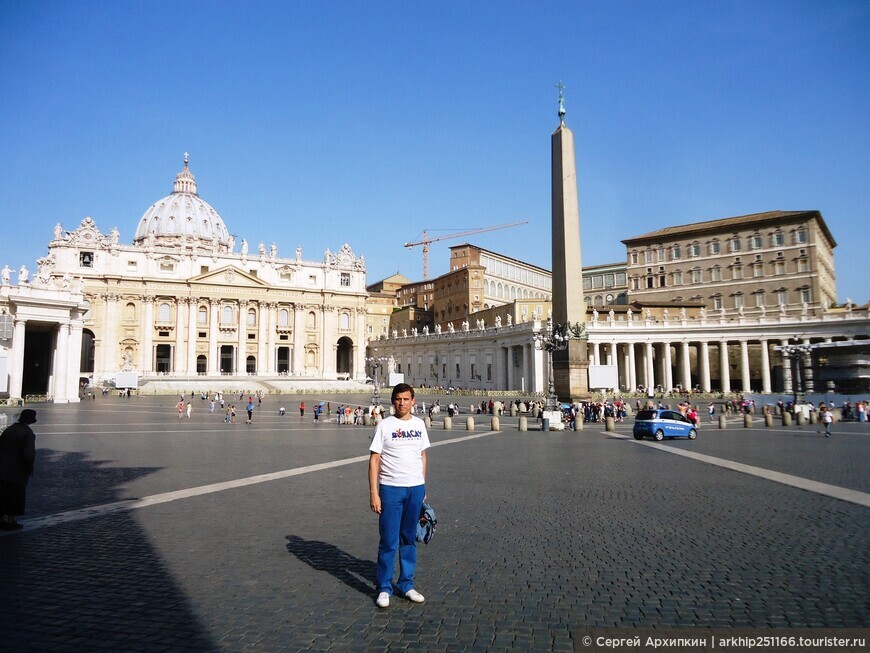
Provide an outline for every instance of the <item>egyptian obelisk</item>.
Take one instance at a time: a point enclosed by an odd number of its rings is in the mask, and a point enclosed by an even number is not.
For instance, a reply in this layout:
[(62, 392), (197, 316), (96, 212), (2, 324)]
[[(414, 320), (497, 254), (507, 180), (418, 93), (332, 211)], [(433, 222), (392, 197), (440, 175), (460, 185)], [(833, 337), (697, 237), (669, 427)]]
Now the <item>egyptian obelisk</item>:
[[(584, 323), (586, 315), (582, 281), (579, 209), (573, 132), (565, 125), (563, 86), (560, 81), (559, 86), (559, 126), (551, 137), (552, 231), (552, 314), (553, 324)], [(568, 341), (568, 349), (553, 352), (553, 370), (555, 391), (561, 401), (575, 401), (588, 398), (588, 362), (586, 340), (573, 340)]]

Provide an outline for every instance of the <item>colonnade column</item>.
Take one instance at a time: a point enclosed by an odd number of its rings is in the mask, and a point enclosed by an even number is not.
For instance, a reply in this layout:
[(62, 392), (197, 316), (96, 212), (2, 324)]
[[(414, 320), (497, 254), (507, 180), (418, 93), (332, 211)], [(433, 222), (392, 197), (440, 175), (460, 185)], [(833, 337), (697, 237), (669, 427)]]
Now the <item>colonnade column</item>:
[[(808, 351), (805, 353), (801, 354), (801, 360), (804, 383), (804, 393), (811, 393), (815, 392), (814, 383), (814, 377), (812, 363), (812, 353)], [(802, 344), (806, 345), (810, 345), (810, 340), (807, 338), (802, 340)]]
[(83, 325), (81, 319), (75, 319), (70, 323), (69, 350), (68, 358), (69, 364), (66, 371), (67, 377), (67, 394), (69, 402), (77, 402), (80, 400), (79, 393), (79, 383)]
[(726, 393), (731, 391), (729, 362), (728, 347), (727, 341), (722, 341), (719, 343), (720, 353), (720, 382), (722, 392)]
[(192, 375), (197, 373), (196, 355), (198, 331), (198, 322), (199, 298), (189, 298), (188, 319), (187, 359), (187, 372)]
[(771, 393), (770, 361), (769, 359), (768, 342), (767, 340), (761, 340), (761, 362), (762, 388), (762, 393), (767, 394)]
[[(792, 363), (790, 355), (783, 351), (781, 353), (783, 384), (783, 392), (787, 394), (793, 393), (792, 368)], [(781, 341), (781, 346), (787, 346), (789, 343), (788, 339), (785, 339)]]
[(142, 296), (144, 318), (142, 328), (142, 344), (140, 354), (140, 358), (139, 369), (141, 373), (147, 374), (153, 371), (153, 333), (154, 329), (153, 310), (154, 296)]
[(632, 392), (637, 388), (636, 359), (634, 343), (628, 343), (626, 346), (628, 350), (628, 369), (629, 391)]
[(334, 306), (324, 304), (322, 307), (322, 328), (321, 332), (322, 354), (321, 375), (325, 378), (334, 378), (336, 374), (337, 340), (336, 335), (336, 310)]
[(653, 346), (651, 342), (646, 342), (644, 350), (644, 371), (645, 377), (644, 384), (647, 389), (648, 390), (655, 387), (654, 372), (654, 366)]
[(269, 317), (267, 325), (266, 342), (266, 351), (267, 363), (266, 372), (271, 375), (276, 374), (277, 368), (277, 354), (275, 342), (278, 306), (276, 302), (270, 302), (268, 305), (268, 315)]
[(26, 327), (26, 320), (16, 317), (14, 321), (14, 326), (13, 341), (9, 393), (10, 398), (22, 398), (22, 392)]
[(673, 387), (672, 359), (671, 350), (671, 342), (665, 342), (662, 344), (663, 350), (663, 369), (662, 371), (663, 385), (666, 392), (670, 391)]
[(68, 351), (69, 329), (69, 323), (60, 323), (56, 338), (55, 357), (54, 355), (55, 367), (53, 371), (54, 389), (53, 391), (54, 401), (65, 401), (67, 392)]
[(246, 360), (247, 322), (246, 318), (247, 300), (240, 300), (238, 306), (238, 330), (236, 358), (236, 364), (235, 375), (246, 375)]
[(599, 343), (590, 343), (592, 348), (592, 354), (590, 363), (596, 365), (601, 365), (602, 363), (600, 357), (600, 348)]
[(681, 385), (684, 391), (688, 391), (692, 389), (691, 377), (690, 354), (690, 347), (689, 342), (683, 341), (681, 344)]
[(710, 393), (711, 389), (709, 358), (709, 345), (707, 341), (702, 341), (700, 344), (699, 360), (700, 374), (700, 379), (701, 391)]
[(617, 343), (613, 342), (609, 344), (609, 352), (607, 362), (608, 365), (614, 365), (618, 366)]
[(750, 366), (749, 361), (748, 343), (745, 339), (740, 341), (741, 369), (741, 376), (742, 392), (747, 393), (751, 391)]
[(506, 347), (507, 360), (506, 362), (507, 376), (505, 388), (509, 390), (515, 389), (514, 380), (513, 350), (512, 346)]
[(220, 300), (211, 298), (209, 301), (209, 349), (207, 357), (208, 373), (209, 376), (215, 376), (219, 375), (220, 353), (218, 349), (219, 321), (219, 314)]

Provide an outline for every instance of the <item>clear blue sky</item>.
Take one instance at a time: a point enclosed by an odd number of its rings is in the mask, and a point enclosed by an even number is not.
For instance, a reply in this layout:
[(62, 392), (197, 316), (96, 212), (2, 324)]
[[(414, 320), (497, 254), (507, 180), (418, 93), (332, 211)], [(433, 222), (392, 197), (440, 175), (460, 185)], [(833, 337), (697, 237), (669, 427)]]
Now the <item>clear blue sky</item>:
[[(301, 246), (308, 260), (346, 243), (367, 258), (369, 283), (399, 271), (414, 280), (422, 277), (421, 251), (402, 248), (428, 228), (433, 236), (523, 219), (530, 224), (471, 238), (478, 245), (549, 268), (550, 134), (558, 125), (556, 82), (566, 83), (567, 124), (575, 131), (584, 265), (624, 261), (623, 238), (670, 225), (771, 210), (820, 209), (834, 235), (839, 298), (867, 302), (868, 217), (870, 173), (870, 2), (860, 1), (642, 2), (319, 2), (3, 1), (0, 5), (0, 217), (0, 265), (36, 267), (58, 221), (70, 230), (90, 215), (104, 232), (117, 225), (123, 243), (131, 243), (138, 220), (151, 204), (169, 193), (186, 150), (202, 196), (216, 208), (237, 240), (276, 242), (284, 256)], [(447, 241), (431, 246), (432, 276), (447, 270)]]

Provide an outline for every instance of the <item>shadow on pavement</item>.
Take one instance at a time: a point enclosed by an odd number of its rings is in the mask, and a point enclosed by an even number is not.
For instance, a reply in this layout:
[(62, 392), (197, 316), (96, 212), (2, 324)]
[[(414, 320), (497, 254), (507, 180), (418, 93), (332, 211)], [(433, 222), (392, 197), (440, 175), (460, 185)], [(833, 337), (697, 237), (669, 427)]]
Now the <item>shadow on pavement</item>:
[(288, 535), (287, 540), (287, 551), (318, 571), (326, 571), (350, 587), (367, 596), (373, 595), (376, 587), (376, 565), (374, 561), (360, 559), (352, 556), (334, 545), (315, 540), (307, 540), (295, 535)]
[[(220, 649), (200, 623), (184, 591), (176, 584), (173, 575), (131, 512), (124, 512), (32, 530), (23, 530), (0, 537), (0, 618), (3, 651), (126, 651), (170, 650), (200, 652)], [(36, 472), (37, 480), (28, 487), (27, 517), (124, 499), (117, 491), (118, 485), (154, 470), (141, 468), (106, 468), (102, 462), (88, 461), (80, 454), (39, 450)]]

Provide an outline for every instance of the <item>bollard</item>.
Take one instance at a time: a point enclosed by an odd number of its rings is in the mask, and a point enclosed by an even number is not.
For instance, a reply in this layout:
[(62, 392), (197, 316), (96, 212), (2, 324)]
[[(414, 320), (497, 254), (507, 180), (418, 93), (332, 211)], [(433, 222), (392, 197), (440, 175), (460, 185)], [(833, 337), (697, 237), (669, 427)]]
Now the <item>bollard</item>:
[(575, 431), (582, 431), (584, 428), (584, 423), (582, 414), (578, 414), (575, 421)]
[(518, 409), (516, 405), (517, 404), (511, 403), (510, 408), (510, 416), (512, 417), (516, 417), (518, 413)]
[(744, 417), (744, 427), (747, 428), (752, 428), (753, 423), (753, 419), (751, 414), (745, 414)]
[(725, 429), (727, 425), (726, 418), (724, 414), (723, 414), (719, 416), (718, 423), (719, 429)]
[(518, 430), (522, 432), (528, 431), (527, 430), (527, 417), (524, 415), (519, 417), (518, 426)]
[(428, 432), (430, 430), (432, 426), (431, 419), (428, 415), (424, 417), (424, 423)]
[(491, 431), (499, 431), (500, 429), (500, 421), (498, 416), (493, 416), (491, 419)]
[(809, 414), (809, 424), (816, 424), (818, 420), (817, 419), (817, 415), (815, 411), (811, 411)]
[(542, 425), (541, 430), (546, 432), (547, 430), (548, 432), (550, 427), (549, 418), (543, 418), (542, 421)]
[(536, 420), (540, 417), (542, 410), (540, 406), (536, 406), (534, 412), (534, 416)]
[(770, 413), (766, 413), (764, 417), (765, 425), (767, 427), (772, 427), (773, 425), (773, 417)]
[(784, 410), (781, 415), (782, 419), (782, 426), (790, 426), (792, 423), (792, 414), (789, 412)]
[(466, 418), (466, 430), (470, 431), (474, 431), (474, 418), (470, 416)]
[(605, 429), (607, 432), (611, 432), (615, 431), (615, 419), (611, 416), (605, 417)]
[(446, 430), (452, 430), (452, 418), (448, 416), (445, 416), (443, 420), (443, 429)]
[(372, 419), (371, 414), (365, 414), (363, 418), (363, 422), (365, 426), (371, 426), (372, 424)]
[(797, 413), (797, 419), (796, 421), (798, 426), (802, 426), (806, 424), (806, 418), (803, 412), (801, 411)]

